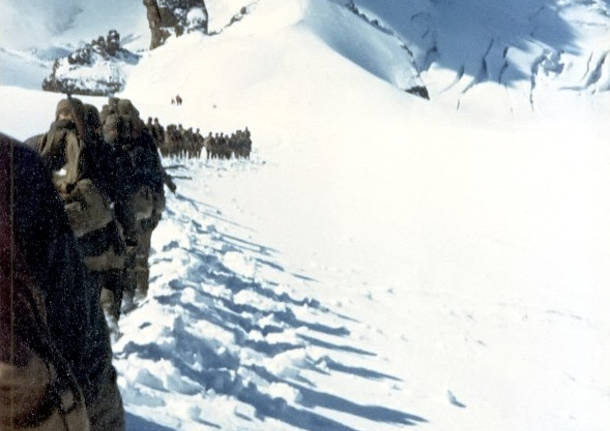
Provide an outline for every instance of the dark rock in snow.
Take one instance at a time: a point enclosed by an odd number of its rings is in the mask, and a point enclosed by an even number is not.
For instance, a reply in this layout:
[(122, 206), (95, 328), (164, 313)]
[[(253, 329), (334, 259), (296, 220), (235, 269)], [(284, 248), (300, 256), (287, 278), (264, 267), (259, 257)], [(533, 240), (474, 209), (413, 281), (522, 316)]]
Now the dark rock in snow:
[(142, 0), (147, 10), (147, 16), (151, 33), (151, 50), (164, 44), (167, 39), (172, 35), (179, 36), (192, 31), (200, 31), (207, 35), (208, 29), (208, 15), (206, 6), (204, 0)]
[(424, 86), (415, 86), (405, 90), (407, 93), (415, 95), (423, 98), (427, 100), (430, 100), (429, 93), (426, 87)]
[(48, 91), (84, 95), (109, 96), (124, 89), (125, 81), (123, 67), (127, 65), (135, 65), (139, 60), (139, 56), (121, 47), (120, 34), (115, 30), (111, 30), (106, 37), (101, 36), (61, 58), (54, 61), (52, 73), (42, 83), (43, 90)]

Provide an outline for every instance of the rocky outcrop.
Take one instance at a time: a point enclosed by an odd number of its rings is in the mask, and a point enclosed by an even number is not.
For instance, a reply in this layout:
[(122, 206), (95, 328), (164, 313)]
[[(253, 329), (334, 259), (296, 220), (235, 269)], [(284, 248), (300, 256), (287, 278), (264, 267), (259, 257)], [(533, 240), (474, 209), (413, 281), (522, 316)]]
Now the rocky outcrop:
[(109, 96), (121, 91), (125, 84), (125, 70), (127, 66), (138, 64), (139, 56), (121, 47), (120, 36), (117, 31), (111, 30), (106, 37), (101, 36), (97, 39), (85, 44), (62, 58), (55, 60), (52, 72), (49, 77), (45, 78), (42, 84), (43, 90), (48, 91), (84, 95)]
[(431, 100), (430, 99), (429, 93), (427, 87), (423, 86), (415, 86), (405, 90), (407, 93), (412, 94), (418, 96), (427, 100)]
[(167, 39), (171, 36), (180, 36), (186, 33), (194, 31), (200, 31), (207, 34), (208, 30), (208, 15), (206, 6), (204, 0), (142, 0), (147, 10), (147, 16), (151, 33), (151, 43), (150, 48), (153, 49), (164, 44)]

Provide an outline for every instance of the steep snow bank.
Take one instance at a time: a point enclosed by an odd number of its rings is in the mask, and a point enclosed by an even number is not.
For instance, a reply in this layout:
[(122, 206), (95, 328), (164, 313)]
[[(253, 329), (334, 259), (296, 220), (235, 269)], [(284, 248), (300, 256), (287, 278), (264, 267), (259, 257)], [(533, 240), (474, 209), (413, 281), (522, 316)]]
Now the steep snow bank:
[[(269, 80), (268, 73), (285, 73), (274, 65), (315, 51), (322, 42), (337, 55), (344, 57), (370, 73), (404, 90), (421, 84), (409, 53), (398, 45), (397, 40), (369, 26), (343, 6), (325, 2), (267, 0), (252, 6), (246, 16), (236, 25), (227, 28), (223, 31), (221, 40), (217, 40), (219, 36), (207, 37), (195, 34), (180, 38), (168, 49), (163, 49), (164, 55), (151, 55), (147, 66), (140, 68), (141, 74), (149, 67), (160, 71), (154, 79), (159, 82), (170, 80), (174, 81), (176, 91), (183, 95), (196, 94), (204, 87), (214, 87), (212, 82), (202, 83), (198, 77), (213, 73), (239, 75), (248, 80)], [(178, 63), (186, 61), (189, 66), (179, 71), (173, 71), (169, 68), (159, 67), (158, 61)], [(231, 61), (236, 65), (229, 71), (222, 71), (215, 65), (224, 63), (225, 59)], [(137, 74), (131, 81), (133, 90), (127, 88), (126, 92), (137, 91), (139, 81), (146, 82), (147, 78), (140, 79)], [(312, 55), (306, 67), (325, 67)], [(168, 99), (168, 94), (157, 93), (155, 97)], [(250, 60), (260, 57), (267, 59), (263, 62)], [(288, 43), (277, 43), (281, 38), (286, 38)]]
[(401, 89), (409, 89), (419, 86), (423, 86), (414, 63), (414, 59), (406, 46), (400, 44), (396, 38), (358, 18), (343, 4), (338, 4), (330, 2), (319, 2), (311, 1), (308, 6), (304, 21), (311, 29), (335, 51), (376, 76), (387, 81)]

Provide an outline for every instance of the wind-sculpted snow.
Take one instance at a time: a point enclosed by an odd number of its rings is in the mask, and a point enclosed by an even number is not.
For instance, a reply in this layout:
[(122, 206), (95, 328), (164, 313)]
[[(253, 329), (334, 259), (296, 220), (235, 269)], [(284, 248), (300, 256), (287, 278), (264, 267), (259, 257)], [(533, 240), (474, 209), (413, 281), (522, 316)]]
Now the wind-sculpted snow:
[(374, 75), (404, 90), (424, 85), (420, 79), (414, 59), (408, 48), (393, 36), (380, 27), (371, 26), (368, 22), (358, 19), (349, 8), (329, 2), (320, 2), (312, 1), (308, 6), (305, 16), (305, 23), (313, 29), (315, 33), (339, 54), (347, 58)]
[[(405, 2), (398, 0), (379, 1), (373, 0), (354, 0), (350, 5), (360, 16), (400, 38), (413, 54), (417, 66), (427, 87), (438, 97), (447, 91), (459, 104), (466, 94), (479, 84), (495, 83), (522, 94), (534, 109), (539, 80), (554, 89), (569, 89), (591, 92), (608, 90), (609, 71), (600, 62), (607, 51), (605, 39), (610, 27), (609, 4), (603, 0), (582, 1), (578, 0), (559, 2), (552, 0), (487, 1), (475, 0), (460, 1), (450, 0), (420, 0)], [(594, 55), (596, 64), (602, 68), (591, 68), (587, 59)], [(503, 99), (503, 103), (509, 104), (511, 100)]]
[[(559, 13), (556, 0), (522, 0), (507, 2), (500, 0), (483, 1), (479, 0), (456, 1), (452, 0), (421, 0), (406, 2), (395, 0), (380, 2), (373, 0), (354, 0), (353, 4), (366, 16), (379, 21), (393, 30), (408, 43), (417, 54), (418, 64), (423, 68), (429, 67), (430, 56), (435, 55), (433, 60), (440, 66), (456, 71), (465, 66), (466, 74), (472, 77), (477, 75), (479, 62), (483, 54), (487, 51), (490, 40), (494, 40), (500, 53), (506, 45), (522, 48), (531, 41), (560, 50), (574, 49), (575, 32), (568, 21)], [(514, 79), (520, 78), (517, 74)]]
[[(312, 296), (302, 296), (298, 286), (317, 282), (305, 274), (293, 273), (281, 264), (278, 251), (255, 242), (247, 228), (225, 218), (221, 212), (197, 198), (180, 193), (169, 199), (166, 215), (154, 237), (150, 296), (142, 306), (123, 319), (120, 330), (125, 334), (115, 343), (115, 358), (131, 430), (156, 429), (146, 421), (155, 421), (162, 430), (164, 426), (182, 430), (203, 429), (207, 426), (225, 429), (303, 429), (313, 431), (352, 431), (360, 428), (337, 418), (337, 413), (350, 415), (371, 426), (379, 421), (396, 425), (413, 425), (425, 422), (424, 418), (407, 411), (371, 403), (361, 404), (352, 400), (343, 388), (321, 389), (306, 376), (311, 373), (323, 375), (333, 382), (336, 374), (351, 375), (367, 385), (402, 380), (385, 373), (376, 353), (365, 349), (350, 334), (354, 320), (335, 311), (332, 306)], [(171, 171), (183, 178), (194, 172), (191, 168)], [(375, 368), (360, 367), (361, 361), (376, 364)], [(248, 162), (232, 162), (241, 166)]]

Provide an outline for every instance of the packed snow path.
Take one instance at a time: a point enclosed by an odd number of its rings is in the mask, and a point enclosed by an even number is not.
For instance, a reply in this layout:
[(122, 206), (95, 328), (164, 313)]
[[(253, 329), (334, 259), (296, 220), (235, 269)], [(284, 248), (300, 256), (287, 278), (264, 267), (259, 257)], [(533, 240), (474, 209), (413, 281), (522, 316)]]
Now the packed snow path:
[[(384, 425), (413, 425), (426, 420), (403, 407), (380, 405), (373, 399), (362, 399), (353, 391), (366, 384), (400, 391), (402, 379), (385, 373), (377, 352), (367, 350), (352, 334), (351, 328), (361, 323), (334, 310), (333, 306), (313, 296), (303, 296), (301, 286), (308, 285), (329, 289), (307, 275), (293, 272), (282, 266), (275, 249), (256, 243), (248, 229), (224, 217), (219, 210), (179, 190), (175, 196), (170, 196), (165, 218), (155, 235), (151, 260), (151, 290), (145, 304), (122, 319), (121, 330), (124, 334), (115, 345), (115, 357), (131, 430), (178, 429), (293, 429), (347, 431), (358, 429), (384, 429)], [(181, 169), (171, 171), (181, 178), (194, 174), (191, 170)], [(159, 424), (157, 428), (142, 418), (154, 418)], [(237, 166), (249, 162), (232, 162)]]
[[(129, 431), (230, 429), (235, 430), (396, 430), (408, 425), (437, 430), (460, 429), (488, 429), (496, 423), (501, 429), (522, 424), (524, 429), (551, 430), (564, 423), (566, 431), (582, 429), (601, 430), (610, 393), (602, 366), (609, 332), (608, 322), (548, 305), (448, 291), (438, 291), (414, 282), (402, 288), (367, 286), (347, 261), (344, 268), (323, 268), (314, 274), (284, 264), (282, 251), (261, 243), (257, 232), (241, 224), (240, 216), (227, 215), (215, 205), (234, 206), (234, 215), (241, 212), (239, 193), (226, 194), (245, 177), (249, 183), (275, 168), (255, 157), (254, 161), (166, 161), (179, 183), (179, 194), (169, 196), (165, 217), (153, 237), (151, 289), (145, 304), (121, 320), (122, 337), (115, 344), (115, 359), (128, 416)], [(586, 412), (596, 412), (602, 416), (588, 416)], [(522, 410), (523, 417), (511, 414)]]

